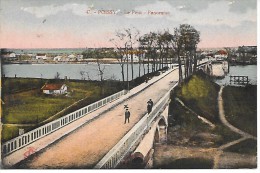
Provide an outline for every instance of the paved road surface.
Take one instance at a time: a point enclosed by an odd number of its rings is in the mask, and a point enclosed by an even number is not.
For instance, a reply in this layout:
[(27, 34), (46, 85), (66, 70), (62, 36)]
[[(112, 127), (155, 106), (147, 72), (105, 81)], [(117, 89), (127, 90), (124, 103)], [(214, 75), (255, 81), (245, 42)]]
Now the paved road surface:
[[(139, 121), (146, 112), (146, 103), (150, 97), (155, 103), (175, 84), (178, 79), (178, 70), (175, 70), (140, 93), (110, 110), (91, 122), (85, 125), (46, 148), (31, 158), (22, 162), (18, 167), (23, 168), (41, 168), (39, 169), (48, 168), (92, 168), (135, 124)], [(124, 104), (128, 104), (131, 114), (130, 123), (124, 124)]]

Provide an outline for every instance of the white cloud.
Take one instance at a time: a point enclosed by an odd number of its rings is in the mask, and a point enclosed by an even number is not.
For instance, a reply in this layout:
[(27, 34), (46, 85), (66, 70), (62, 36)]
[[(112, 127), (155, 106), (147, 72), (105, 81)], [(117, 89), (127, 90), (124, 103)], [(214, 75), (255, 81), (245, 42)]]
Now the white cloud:
[(235, 27), (239, 25), (244, 21), (256, 22), (256, 18), (257, 14), (256, 10), (251, 9), (246, 12), (247, 13), (242, 13), (238, 14), (230, 12), (230, 8), (229, 4), (225, 1), (217, 1), (215, 2), (210, 4), (208, 8), (202, 11), (197, 12), (192, 15), (189, 13), (181, 11), (180, 13), (176, 12), (177, 17), (176, 15), (175, 19), (183, 19), (187, 18), (189, 23), (193, 24), (208, 25), (225, 25), (233, 27)]
[(43, 18), (47, 16), (54, 15), (58, 14), (59, 12), (72, 11), (72, 13), (79, 16), (83, 16), (86, 15), (86, 12), (88, 8), (88, 6), (84, 4), (78, 4), (75, 3), (71, 4), (65, 4), (61, 6), (54, 5), (50, 5), (37, 7), (21, 7), (21, 10), (32, 14), (36, 16), (38, 18)]
[[(168, 2), (164, 1), (157, 1), (154, 3), (148, 4), (143, 6), (139, 6), (132, 10), (131, 10), (129, 15), (125, 15), (126, 17), (131, 18), (144, 18), (149, 17), (158, 18), (167, 17), (171, 15), (172, 7)], [(168, 13), (169, 11), (169, 14), (161, 15), (150, 14), (152, 13), (150, 12), (164, 12)], [(133, 11), (137, 12), (141, 12), (141, 14), (137, 14), (133, 13)]]
[(235, 3), (235, 1), (229, 1), (228, 4), (231, 5)]
[[(179, 4), (175, 6), (167, 1), (156, 1), (152, 3), (136, 7), (133, 9), (129, 10), (130, 14), (124, 14), (125, 9), (113, 9), (115, 14), (114, 15), (120, 16), (120, 20), (125, 20), (125, 18), (134, 18), (138, 19), (153, 18), (163, 18), (167, 20), (173, 21), (176, 23), (188, 23), (194, 25), (225, 25), (233, 27), (240, 25), (242, 21), (247, 21), (256, 22), (256, 10), (250, 9), (245, 13), (236, 13), (230, 12), (230, 3), (237, 2), (233, 0), (221, 0), (219, 1), (215, 1), (209, 4), (208, 8), (199, 10), (199, 11), (192, 13), (184, 10), (187, 6)], [(100, 16), (113, 16), (113, 15), (94, 13), (86, 14), (87, 10), (97, 10), (92, 3), (92, 5), (72, 3), (68, 3), (60, 6), (51, 5), (35, 7), (22, 7), (21, 10), (30, 13), (34, 15), (38, 18), (43, 18), (51, 15), (55, 15), (61, 12), (71, 11), (73, 15), (82, 16), (93, 16), (91, 15)], [(170, 12), (170, 14), (164, 15), (152, 15), (148, 13), (148, 11), (161, 12)], [(132, 11), (138, 12), (142, 12), (142, 14), (133, 14)], [(106, 10), (106, 6), (102, 9)]]
[[(239, 14), (230, 12), (230, 6), (229, 2), (228, 2), (224, 0), (220, 1), (216, 1), (209, 4), (208, 8), (192, 13), (189, 12), (182, 9), (187, 8), (183, 5), (180, 5), (175, 7), (173, 6), (169, 3), (165, 1), (158, 1), (154, 3), (143, 6), (136, 7), (135, 10), (140, 11), (154, 10), (155, 11), (169, 11), (171, 15), (161, 16), (153, 16), (145, 14), (146, 15), (130, 15), (126, 17), (132, 18), (136, 18), (159, 17), (164, 17), (168, 19), (169, 20), (179, 23), (188, 23), (194, 25), (225, 25), (229, 26), (234, 27), (239, 25), (244, 21), (256, 22), (256, 18), (257, 14), (256, 10), (251, 9), (249, 10), (245, 13), (241, 13)], [(232, 1), (233, 4), (236, 1)]]

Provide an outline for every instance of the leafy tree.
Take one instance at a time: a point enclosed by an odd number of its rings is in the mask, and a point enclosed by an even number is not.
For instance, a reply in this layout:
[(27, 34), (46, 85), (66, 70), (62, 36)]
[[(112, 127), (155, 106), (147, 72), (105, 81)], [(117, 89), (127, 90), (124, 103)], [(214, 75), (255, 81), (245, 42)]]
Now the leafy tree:
[(194, 63), (193, 70), (194, 71), (196, 71), (197, 65), (197, 61), (196, 52), (197, 46), (200, 40), (200, 34), (193, 26), (186, 24), (181, 24), (178, 28), (174, 28), (174, 34), (172, 38), (172, 47), (176, 53), (178, 58), (179, 70), (179, 80), (180, 84), (183, 80), (181, 67), (182, 63), (181, 56), (184, 57), (185, 63), (185, 77), (186, 77), (192, 74), (192, 62)]
[[(126, 60), (125, 56), (124, 58), (126, 51), (127, 53), (127, 47), (126, 34), (125, 34), (120, 31), (116, 31), (116, 35), (115, 35), (116, 37), (115, 38), (111, 38), (110, 40), (111, 44), (112, 42), (116, 48), (115, 53), (116, 51), (116, 58), (120, 65), (121, 69), (122, 81), (124, 82), (125, 80), (124, 67)], [(128, 69), (127, 72), (128, 73)], [(128, 74), (126, 75), (128, 76)]]
[(133, 56), (135, 51), (134, 51), (133, 47), (137, 45), (138, 41), (138, 37), (140, 33), (138, 29), (137, 31), (137, 29), (133, 27), (132, 29), (129, 28), (124, 30), (128, 39), (127, 41), (128, 49), (128, 54), (127, 52), (128, 56), (130, 53), (131, 67), (131, 72), (132, 82), (134, 78), (133, 62)]

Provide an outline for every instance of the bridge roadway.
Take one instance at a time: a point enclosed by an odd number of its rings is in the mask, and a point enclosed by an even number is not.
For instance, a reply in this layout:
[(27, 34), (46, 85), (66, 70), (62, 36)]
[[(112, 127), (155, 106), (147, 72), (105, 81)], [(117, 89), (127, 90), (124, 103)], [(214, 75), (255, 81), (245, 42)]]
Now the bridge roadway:
[[(145, 89), (141, 92), (118, 105), (100, 116), (89, 123), (87, 123), (81, 127), (66, 136), (65, 136), (37, 153), (26, 159), (17, 165), (14, 166), (17, 168), (32, 168), (36, 169), (53, 168), (93, 168), (98, 162), (141, 118), (145, 115), (147, 102), (150, 97), (155, 103), (170, 90), (169, 89), (178, 81), (178, 69), (171, 72), (164, 77)], [(128, 104), (130, 112), (131, 112), (130, 123), (124, 124), (124, 104)], [(129, 92), (135, 92), (134, 89)], [(89, 114), (95, 114), (95, 112)]]

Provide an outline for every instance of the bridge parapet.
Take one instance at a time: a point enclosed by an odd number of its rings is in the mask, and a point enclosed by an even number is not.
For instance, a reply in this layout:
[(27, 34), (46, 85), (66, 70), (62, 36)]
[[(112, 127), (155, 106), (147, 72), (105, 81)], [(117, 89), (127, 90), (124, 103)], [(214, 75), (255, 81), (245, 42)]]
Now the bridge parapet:
[(171, 90), (177, 86), (179, 82), (176, 82), (176, 84), (154, 105), (154, 108), (150, 114), (146, 114), (126, 135), (105, 155), (95, 167), (97, 169), (102, 169), (100, 168), (108, 169), (115, 168), (120, 162), (130, 151), (134, 149), (133, 147), (140, 142), (140, 141), (145, 133), (150, 130), (150, 128), (157, 116), (161, 114), (161, 113), (165, 108), (168, 104), (170, 97)]
[(95, 102), (91, 104), (73, 112), (66, 115), (58, 119), (39, 127), (24, 134), (8, 141), (2, 144), (2, 155), (5, 156), (30, 144), (39, 139), (44, 137), (57, 130), (67, 125), (80, 118), (81, 118), (107, 104), (119, 98), (127, 93), (127, 90), (123, 90), (121, 91), (116, 93), (101, 100)]

